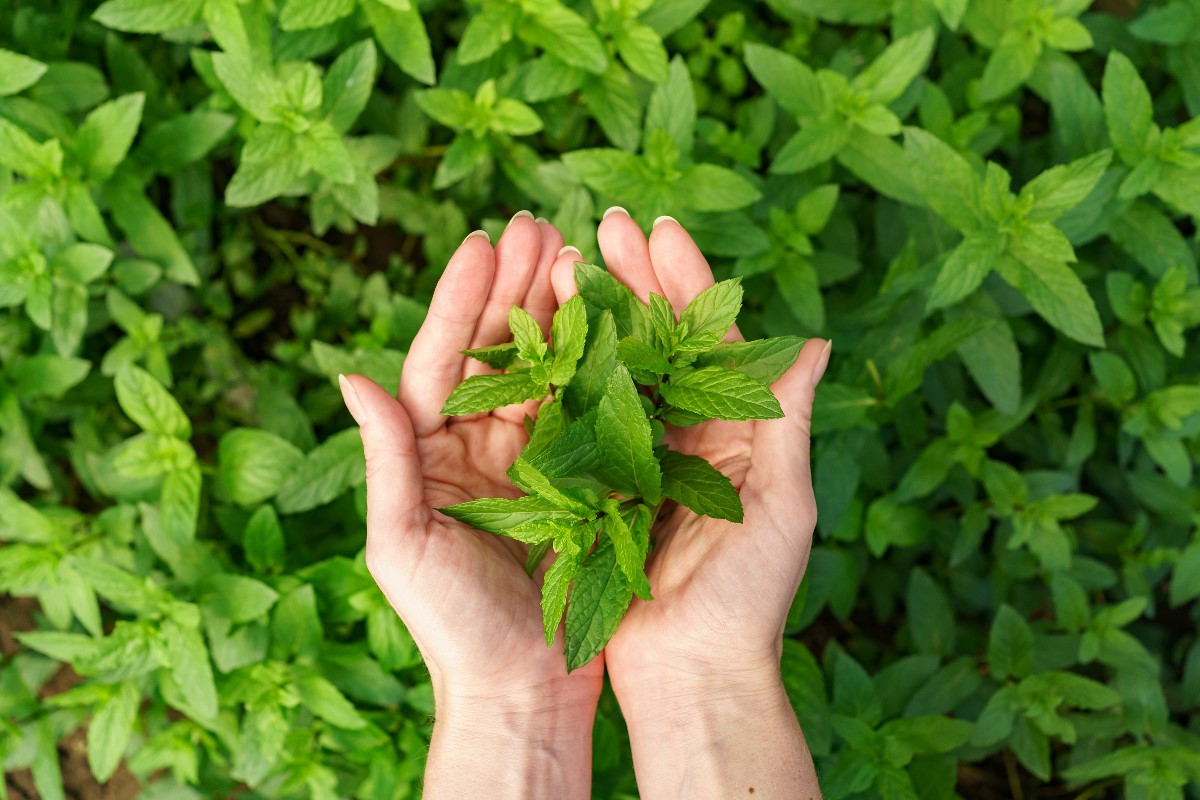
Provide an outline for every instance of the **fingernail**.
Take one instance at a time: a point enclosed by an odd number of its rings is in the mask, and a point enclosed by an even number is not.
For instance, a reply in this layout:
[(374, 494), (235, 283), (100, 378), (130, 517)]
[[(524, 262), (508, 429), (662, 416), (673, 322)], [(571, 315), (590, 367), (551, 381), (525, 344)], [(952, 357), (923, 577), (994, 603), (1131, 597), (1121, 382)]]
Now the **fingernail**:
[(361, 425), (362, 417), (362, 404), (360, 396), (352, 383), (347, 379), (345, 375), (339, 373), (338, 379), (342, 395), (347, 408), (356, 422)]
[(825, 372), (830, 358), (832, 344), (832, 340), (828, 340), (814, 368), (812, 375), (812, 385), (815, 390)]
[(515, 221), (519, 218), (523, 218), (534, 219), (534, 215), (530, 211), (526, 210), (522, 210), (514, 214), (510, 221), (510, 224)]
[(575, 247), (570, 245), (562, 247), (556, 256), (560, 257), (569, 252), (573, 253), (582, 258), (582, 253)]
[(601, 220), (606, 219), (611, 215), (615, 213), (620, 213), (629, 216), (628, 211), (622, 207), (618, 206), (614, 206), (607, 209), (604, 213)]
[(543, 224), (548, 224), (549, 220), (543, 217), (537, 217), (535, 220), (536, 223)]
[(463, 241), (464, 244), (472, 238), (481, 238), (490, 243), (490, 237), (488, 233), (482, 229), (480, 230), (475, 230), (466, 236)]
[(661, 222), (668, 221), (676, 222), (677, 225), (679, 223), (676, 219), (670, 216), (665, 215), (657, 217), (654, 221), (652, 225), (652, 229), (657, 227)]

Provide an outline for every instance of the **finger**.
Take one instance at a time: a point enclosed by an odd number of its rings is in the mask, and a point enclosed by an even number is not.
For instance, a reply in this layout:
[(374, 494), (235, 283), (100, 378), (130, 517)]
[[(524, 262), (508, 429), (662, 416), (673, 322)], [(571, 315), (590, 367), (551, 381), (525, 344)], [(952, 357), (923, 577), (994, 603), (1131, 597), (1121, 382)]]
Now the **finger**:
[(551, 281), (557, 303), (561, 306), (573, 296), (579, 292), (575, 280), (575, 264), (584, 260), (579, 250), (571, 245), (561, 248), (551, 268)]
[(642, 302), (647, 303), (651, 292), (663, 295), (663, 291), (653, 269), (646, 239), (641, 229), (622, 207), (612, 207), (606, 211), (597, 233), (598, 242), (605, 264), (612, 275), (627, 285)]
[[(709, 264), (692, 238), (676, 220), (667, 215), (655, 220), (649, 241), (649, 255), (657, 278), (673, 308), (679, 313), (699, 294), (714, 284), (715, 280)], [(725, 337), (726, 341), (740, 341), (742, 337), (735, 324)]]
[(809, 459), (812, 411), (815, 388), (829, 360), (831, 342), (811, 338), (803, 348), (797, 361), (771, 388), (778, 399), (784, 413), (783, 418), (756, 421), (751, 456), (752, 462), (746, 485), (766, 499), (806, 497), (811, 507), (812, 485)]
[[(555, 263), (558, 252), (563, 248), (562, 237), (558, 230), (546, 220), (539, 220), (538, 226), (541, 236), (541, 251), (526, 294), (521, 306), (537, 320), (544, 334), (549, 334), (553, 315), (557, 307), (551, 277), (551, 271)], [(521, 404), (494, 410), (493, 416), (511, 422), (522, 422), (525, 416), (535, 417), (541, 400), (535, 399)]]
[(398, 397), (410, 416), (417, 437), (427, 436), (446, 421), (439, 411), (462, 377), (464, 357), (459, 352), (469, 346), (490, 289), (494, 272), (494, 253), (485, 232), (477, 231), (468, 236), (451, 258), (434, 292), (426, 319), (411, 345), (402, 370)]
[(541, 248), (539, 258), (522, 305), (539, 323), (545, 333), (549, 333), (553, 314), (558, 305), (551, 280), (551, 272), (559, 252), (563, 246), (563, 237), (556, 227), (543, 219), (536, 220), (541, 236)]
[[(495, 271), (487, 301), (474, 332), (470, 347), (477, 348), (510, 340), (508, 321), (512, 306), (521, 304), (527, 293), (541, 252), (542, 236), (539, 226), (528, 211), (522, 211), (513, 217), (495, 246)], [(469, 359), (463, 371), (463, 378), (492, 371), (482, 363)]]
[(401, 574), (407, 572), (405, 559), (411, 560), (427, 528), (432, 513), (425, 500), (422, 476), (413, 427), (403, 405), (371, 380), (359, 375), (343, 376), (339, 379), (344, 401), (359, 426), (364, 448), (367, 483), (367, 564), (382, 586), (386, 575), (395, 576), (398, 566)]

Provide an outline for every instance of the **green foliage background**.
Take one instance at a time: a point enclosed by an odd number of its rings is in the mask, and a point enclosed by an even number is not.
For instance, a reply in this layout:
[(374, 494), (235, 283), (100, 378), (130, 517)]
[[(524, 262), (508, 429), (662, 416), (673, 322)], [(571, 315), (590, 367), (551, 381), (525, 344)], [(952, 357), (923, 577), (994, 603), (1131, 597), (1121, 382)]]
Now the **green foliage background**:
[[(783, 672), (830, 798), (1029, 797), (1200, 798), (1200, 496), (1192, 473), (1200, 445), (1196, 218), (1200, 194), (1200, 2), (1185, 0), (1092, 8), (1087, 0), (593, 0), (489, 0), (480, 7), (433, 0), (120, 0), (53, 3), (7, 0), (0, 18), (0, 590), (38, 601), (33, 624), (0, 666), (0, 755), (45, 800), (64, 797), (58, 742), (86, 725), (87, 760), (99, 781), (126, 769), (142, 781), (142, 797), (418, 797), (432, 696), (418, 653), (364, 569), (362, 445), (334, 385), (337, 372), (361, 371), (392, 388), (445, 258), (473, 226), (498, 234), (510, 213), (526, 207), (550, 219), (592, 259), (599, 212), (620, 203), (645, 224), (667, 212), (692, 229), (719, 276), (745, 275), (747, 335), (823, 335), (836, 341), (812, 422), (820, 530), (786, 633)], [(618, 709), (607, 694), (596, 725), (595, 796), (628, 797), (637, 793)]]

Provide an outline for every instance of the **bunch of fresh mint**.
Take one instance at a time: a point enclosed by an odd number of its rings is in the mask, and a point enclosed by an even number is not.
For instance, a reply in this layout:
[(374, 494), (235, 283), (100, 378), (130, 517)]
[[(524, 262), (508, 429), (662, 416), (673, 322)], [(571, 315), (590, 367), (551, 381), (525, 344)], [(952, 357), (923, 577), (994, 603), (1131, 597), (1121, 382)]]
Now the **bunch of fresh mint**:
[(465, 351), (466, 355), (507, 372), (469, 377), (456, 388), (442, 409), (446, 415), (464, 415), (544, 397), (535, 421), (526, 419), (530, 440), (506, 474), (526, 497), (478, 499), (439, 510), (488, 533), (506, 536), (530, 545), (526, 568), (531, 574), (551, 547), (559, 556), (545, 574), (541, 601), (547, 645), (551, 645), (560, 620), (566, 612), (565, 655), (569, 671), (584, 665), (597, 655), (612, 636), (635, 594), (646, 601), (652, 598), (645, 568), (653, 523), (667, 498), (700, 514), (740, 522), (744, 511), (731, 481), (702, 458), (677, 452), (664, 445), (665, 423), (683, 427), (712, 419), (736, 420), (773, 419), (784, 415), (769, 387), (795, 362), (804, 340), (796, 337), (722, 343), (742, 307), (740, 279), (721, 281), (703, 292), (677, 318), (667, 299), (651, 293), (648, 308), (627, 287), (599, 267), (578, 262), (575, 275), (579, 293), (554, 313), (549, 346), (537, 322), (518, 306), (509, 312), (513, 342)]

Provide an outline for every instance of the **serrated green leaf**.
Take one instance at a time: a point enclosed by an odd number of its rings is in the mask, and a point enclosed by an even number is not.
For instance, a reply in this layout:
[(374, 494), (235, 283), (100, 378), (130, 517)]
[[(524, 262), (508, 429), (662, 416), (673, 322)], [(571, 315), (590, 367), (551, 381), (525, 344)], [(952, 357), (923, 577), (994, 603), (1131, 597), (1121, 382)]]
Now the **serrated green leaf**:
[(118, 30), (136, 33), (156, 33), (185, 27), (196, 21), (205, 0), (106, 0), (94, 13), (93, 17), (103, 25)]
[(507, 472), (514, 485), (531, 495), (536, 495), (550, 502), (559, 508), (572, 512), (575, 516), (583, 518), (594, 518), (595, 510), (588, 505), (554, 486), (549, 479), (528, 461), (519, 456)]
[[(637, 371), (653, 373), (658, 375), (669, 374), (673, 371), (672, 365), (662, 353), (650, 346), (632, 337), (626, 337), (617, 343), (617, 358), (629, 368), (637, 376)], [(638, 381), (648, 385), (657, 381)]]
[(806, 340), (800, 337), (784, 336), (746, 342), (721, 343), (698, 355), (694, 365), (698, 367), (714, 366), (737, 370), (768, 386), (778, 380), (795, 362)]
[(88, 727), (87, 738), (87, 754), (89, 766), (97, 781), (104, 783), (111, 777), (120, 762), (132, 734), (141, 697), (134, 683), (127, 681), (120, 684), (110, 697), (101, 704)]
[(768, 388), (760, 382), (741, 372), (720, 367), (702, 367), (698, 369), (684, 369), (678, 371), (659, 388), (663, 397), (671, 406), (709, 418), (733, 420), (772, 419), (782, 417), (783, 412), (777, 400)]
[(644, 568), (644, 557), (635, 541), (633, 532), (623, 517), (620, 502), (613, 499), (606, 499), (600, 504), (605, 515), (602, 522), (604, 531), (612, 543), (618, 565), (625, 576), (634, 594), (643, 600), (653, 600), (651, 589)]
[(569, 384), (576, 373), (578, 362), (585, 352), (588, 330), (588, 322), (586, 308), (582, 298), (576, 295), (561, 306), (554, 314), (551, 327), (551, 337), (554, 350), (554, 358), (551, 373), (551, 383), (557, 386), (565, 386)]
[(680, 314), (680, 325), (686, 325), (688, 333), (683, 342), (708, 337), (723, 338), (735, 321), (741, 309), (743, 290), (740, 278), (732, 278), (717, 283), (698, 294)]
[(545, 384), (537, 384), (528, 370), (502, 374), (472, 376), (455, 388), (441, 410), (443, 415), (454, 416), (487, 411), (544, 396), (548, 390)]
[(551, 647), (567, 606), (568, 590), (579, 571), (583, 561), (584, 552), (581, 548), (577, 556), (559, 555), (545, 574), (542, 589), (541, 603), (543, 615), (544, 631), (547, 647)]
[(617, 489), (629, 497), (640, 495), (649, 505), (657, 504), (661, 497), (661, 470), (654, 456), (651, 428), (641, 401), (629, 372), (623, 365), (617, 365), (606, 383), (605, 393), (598, 406), (596, 421), (596, 440), (601, 469)]
[(743, 519), (743, 507), (738, 493), (728, 478), (703, 458), (669, 450), (660, 457), (663, 476), (663, 494), (699, 514), (740, 523)]
[(513, 499), (499, 498), (484, 498), (437, 509), (442, 513), (456, 520), (493, 534), (504, 535), (508, 529), (518, 525), (546, 520), (561, 520), (573, 523), (577, 516), (543, 498), (530, 496)]
[(604, 393), (607, 382), (617, 364), (616, 351), (618, 336), (614, 315), (606, 309), (601, 309), (595, 318), (589, 319), (589, 340), (582, 357), (578, 363), (576, 372), (564, 391), (564, 402), (573, 416), (580, 417), (597, 408)]
[(615, 550), (610, 538), (602, 537), (596, 547), (586, 558), (576, 577), (574, 588), (569, 599), (566, 615), (565, 653), (568, 671), (572, 671), (585, 665), (598, 655), (614, 634), (634, 595), (623, 572), (617, 564)]
[(464, 355), (486, 364), (496, 369), (504, 369), (513, 365), (518, 359), (517, 345), (513, 342), (487, 346), (479, 348), (468, 349), (459, 351)]
[(995, 233), (975, 233), (967, 236), (952, 252), (944, 263), (930, 292), (928, 303), (930, 309), (944, 308), (960, 301), (978, 288), (1004, 252), (1007, 246), (1006, 237)]
[(1071, 338), (1085, 344), (1097, 347), (1104, 347), (1103, 326), (1093, 301), (1085, 285), (1066, 263), (1040, 257), (1030, 252), (1022, 261), (1009, 257), (1003, 257), (996, 263), (996, 269), (1009, 284), (1018, 289), (1030, 304), (1045, 320)]
[(1158, 130), (1154, 123), (1151, 95), (1132, 62), (1121, 52), (1115, 50), (1110, 53), (1103, 75), (1102, 90), (1105, 117), (1109, 133), (1115, 148), (1125, 162), (1131, 165), (1137, 164), (1151, 145), (1151, 138)]
[(130, 366), (121, 371), (114, 381), (118, 402), (122, 409), (139, 427), (150, 433), (185, 439), (191, 436), (191, 424), (178, 402), (154, 377), (140, 367)]

